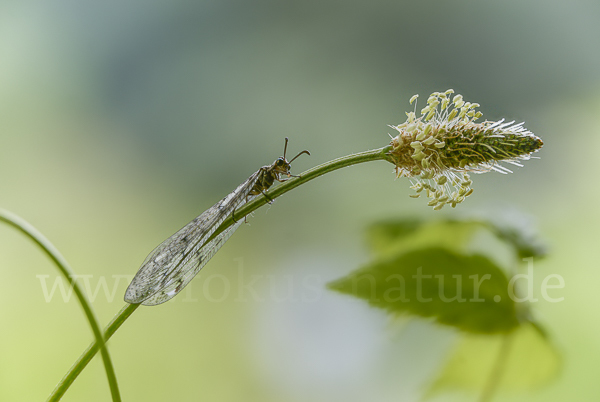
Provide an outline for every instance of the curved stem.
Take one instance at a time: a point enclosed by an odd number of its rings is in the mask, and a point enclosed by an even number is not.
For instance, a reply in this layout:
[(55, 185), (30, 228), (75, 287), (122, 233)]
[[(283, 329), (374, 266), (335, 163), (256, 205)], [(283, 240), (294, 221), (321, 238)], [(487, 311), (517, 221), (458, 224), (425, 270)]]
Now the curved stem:
[[(391, 161), (387, 155), (392, 146), (387, 146), (382, 148), (350, 155), (327, 162), (304, 172), (298, 176), (284, 182), (268, 192), (268, 199), (264, 196), (255, 199), (245, 204), (235, 212), (235, 216), (245, 216), (267, 203), (269, 199), (274, 199), (303, 184), (327, 173), (352, 165), (369, 161), (384, 160)], [(100, 345), (96, 342), (88, 347), (67, 373), (49, 397), (48, 402), (58, 401), (97, 352)], [(141, 304), (129, 304), (122, 309), (105, 329), (104, 339), (108, 340), (127, 318), (138, 308)], [(232, 215), (226, 219), (206, 242), (211, 240), (236, 221)]]
[(512, 333), (508, 333), (503, 336), (497, 357), (481, 395), (480, 394), (479, 402), (490, 402), (492, 399), (501, 381), (510, 350), (511, 342), (513, 335)]
[(121, 402), (119, 390), (114, 370), (109, 353), (102, 336), (99, 323), (88, 300), (80, 286), (77, 282), (73, 272), (68, 263), (55, 247), (43, 235), (27, 222), (13, 213), (0, 209), (0, 220), (12, 226), (22, 232), (43, 250), (46, 254), (55, 264), (64, 277), (69, 281), (82, 307), (91, 327), (98, 346), (101, 350), (102, 357), (111, 392), (113, 402)]
[(307, 182), (312, 180), (325, 174), (342, 168), (361, 163), (379, 160), (385, 160), (392, 162), (388, 155), (391, 146), (387, 146), (378, 149), (367, 151), (346, 156), (324, 163), (308, 170), (286, 181), (270, 190), (266, 193), (268, 198), (264, 196), (258, 197), (247, 203), (235, 211), (233, 215), (227, 218), (206, 242), (208, 242), (217, 236), (234, 223), (243, 217), (253, 212), (268, 202)]
[[(59, 401), (66, 391), (81, 372), (87, 365), (98, 351), (100, 347), (99, 343), (96, 341), (90, 345), (73, 365), (57, 385), (47, 400), (47, 402), (54, 402)], [(104, 331), (104, 340), (107, 341), (130, 315), (141, 305), (139, 304), (126, 304), (107, 326)]]

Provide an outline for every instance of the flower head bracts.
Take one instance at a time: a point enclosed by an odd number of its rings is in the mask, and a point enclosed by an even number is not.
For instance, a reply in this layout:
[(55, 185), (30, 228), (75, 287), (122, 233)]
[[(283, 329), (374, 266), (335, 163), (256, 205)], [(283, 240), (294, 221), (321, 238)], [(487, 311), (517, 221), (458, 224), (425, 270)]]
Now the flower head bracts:
[[(417, 119), (415, 112), (407, 112), (407, 121), (397, 126), (389, 126), (400, 133), (391, 140), (392, 149), (389, 153), (390, 158), (396, 166), (397, 177), (411, 177), (412, 188), (417, 192), (410, 197), (418, 198), (424, 191), (430, 199), (428, 205), (439, 211), (446, 203), (455, 207), (473, 192), (471, 179), (469, 173), (483, 173), (492, 170), (502, 173), (511, 173), (509, 169), (499, 164), (501, 161), (522, 167), (519, 161), (530, 159), (531, 154), (541, 148), (543, 144), (542, 140), (523, 127), (523, 123), (517, 124), (513, 121), (506, 123), (502, 120), (495, 122), (491, 121), (475, 122), (483, 114), (476, 110), (479, 104), (464, 101), (461, 95), (450, 96), (455, 92), (450, 89), (443, 93), (435, 92), (428, 98), (426, 107), (422, 109)], [(410, 100), (411, 105), (419, 95), (415, 95)]]

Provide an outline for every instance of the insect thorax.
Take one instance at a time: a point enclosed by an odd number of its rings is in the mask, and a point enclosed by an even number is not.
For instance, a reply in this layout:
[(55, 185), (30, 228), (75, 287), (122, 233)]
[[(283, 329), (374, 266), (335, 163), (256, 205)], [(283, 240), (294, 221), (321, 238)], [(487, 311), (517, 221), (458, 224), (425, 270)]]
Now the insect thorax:
[(273, 184), (275, 180), (278, 176), (278, 173), (274, 171), (273, 166), (263, 166), (259, 171), (257, 180), (249, 194), (254, 195), (258, 195), (270, 188)]

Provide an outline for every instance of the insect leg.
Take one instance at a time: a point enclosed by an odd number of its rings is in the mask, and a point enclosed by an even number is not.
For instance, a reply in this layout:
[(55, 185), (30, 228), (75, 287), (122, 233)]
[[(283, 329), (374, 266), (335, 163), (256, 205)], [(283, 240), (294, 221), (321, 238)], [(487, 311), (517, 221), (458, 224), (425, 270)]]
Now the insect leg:
[(260, 192), (261, 190), (261, 192), (265, 197), (267, 199), (269, 204), (272, 204), (274, 200), (264, 192), (265, 191), (261, 189)]
[[(238, 208), (234, 208), (231, 213), (231, 217), (235, 224), (239, 221), (237, 220), (236, 220), (234, 215), (237, 209)], [(247, 216), (244, 216), (244, 223), (248, 224), (247, 220)], [(247, 203), (249, 198), (249, 196), (246, 196), (246, 198), (245, 202)]]
[(235, 219), (234, 214), (237, 208), (233, 210), (231, 214), (231, 217), (234, 222), (235, 223), (236, 223), (239, 221)]
[[(234, 225), (235, 224), (239, 221), (235, 219), (234, 214), (237, 208), (233, 210), (231, 214), (232, 220), (234, 221)], [(248, 224), (247, 220), (247, 216), (244, 216), (244, 223)]]

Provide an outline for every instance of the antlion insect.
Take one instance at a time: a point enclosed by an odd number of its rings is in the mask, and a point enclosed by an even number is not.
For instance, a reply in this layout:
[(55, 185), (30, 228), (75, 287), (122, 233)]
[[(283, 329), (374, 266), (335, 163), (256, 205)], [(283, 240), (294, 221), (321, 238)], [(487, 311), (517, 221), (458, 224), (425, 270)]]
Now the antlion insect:
[(233, 215), (236, 209), (262, 193), (270, 201), (272, 201), (265, 192), (276, 181), (283, 182), (281, 175), (293, 176), (290, 172), (290, 163), (303, 154), (311, 155), (306, 149), (287, 162), (286, 157), (288, 139), (285, 137), (284, 154), (271, 164), (262, 167), (232, 192), (185, 226), (158, 246), (148, 255), (127, 289), (125, 296), (125, 301), (132, 304), (157, 305), (168, 301), (182, 290), (195, 276), (229, 238), (241, 224), (243, 220), (238, 220), (211, 240), (211, 236), (228, 216)]

